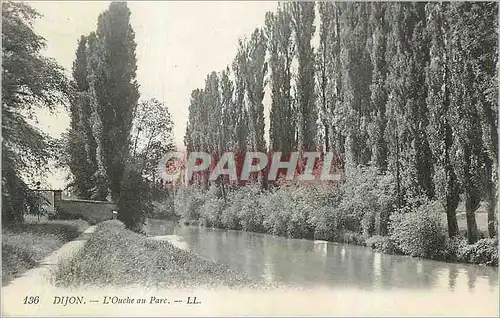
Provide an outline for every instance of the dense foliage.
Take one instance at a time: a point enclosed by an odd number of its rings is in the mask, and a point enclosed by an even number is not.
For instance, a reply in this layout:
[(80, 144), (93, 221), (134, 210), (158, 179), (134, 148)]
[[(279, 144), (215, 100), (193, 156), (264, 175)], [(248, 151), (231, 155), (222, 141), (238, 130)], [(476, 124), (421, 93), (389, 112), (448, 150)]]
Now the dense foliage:
[(39, 175), (35, 173), (46, 166), (50, 159), (54, 157), (54, 141), (32, 124), (38, 110), (43, 109), (54, 110), (57, 106), (65, 103), (71, 91), (61, 66), (51, 59), (41, 55), (41, 51), (45, 46), (45, 39), (34, 32), (32, 23), (41, 16), (25, 3), (9, 2), (2, 2), (2, 8), (2, 224), (9, 224), (22, 221), (23, 214), (36, 205), (37, 197), (28, 189), (35, 183), (26, 181), (28, 176)]
[[(309, 151), (313, 150), (333, 151), (339, 156), (338, 165), (347, 171), (342, 203), (338, 205), (339, 221), (348, 231), (360, 231), (365, 235), (387, 235), (393, 206), (399, 209), (412, 204), (410, 200), (424, 196), (427, 200), (438, 200), (446, 212), (449, 237), (459, 235), (456, 214), (461, 194), (465, 203), (468, 243), (473, 244), (479, 237), (475, 213), (482, 199), (488, 203), (489, 237), (496, 237), (498, 215), (496, 202), (498, 155), (497, 74), (498, 34), (497, 30), (498, 4), (493, 2), (445, 3), (406, 2), (396, 3), (347, 2), (293, 3), (280, 3), (276, 13), (266, 13), (264, 30), (256, 29), (249, 39), (241, 39), (233, 63), (234, 83), (228, 82), (229, 67), (221, 73), (210, 73), (203, 89), (193, 90), (185, 139), (187, 151)], [(269, 146), (262, 144), (262, 102), (267, 88), (270, 92), (269, 131)], [(215, 182), (218, 187), (231, 188), (230, 182)], [(206, 177), (203, 181), (204, 189), (209, 189), (210, 185)], [(312, 46), (317, 31), (320, 44)], [(295, 208), (283, 206), (277, 207), (280, 211)], [(280, 226), (275, 227), (278, 232), (287, 232)], [(262, 189), (269, 185), (263, 177)], [(282, 215), (275, 218), (279, 225)], [(319, 26), (314, 25), (319, 14)]]

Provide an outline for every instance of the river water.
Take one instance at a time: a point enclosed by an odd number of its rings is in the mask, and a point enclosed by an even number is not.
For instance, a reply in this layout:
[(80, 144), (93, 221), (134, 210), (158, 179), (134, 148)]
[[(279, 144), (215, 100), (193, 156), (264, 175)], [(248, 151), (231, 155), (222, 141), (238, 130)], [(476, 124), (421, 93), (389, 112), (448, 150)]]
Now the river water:
[(170, 222), (155, 222), (149, 224), (148, 236), (159, 236), (169, 240), (178, 246), (191, 251), (205, 258), (224, 263), (237, 270), (243, 271), (252, 278), (283, 284), (293, 287), (324, 288), (339, 290), (354, 290), (376, 294), (409, 293), (409, 295), (436, 295), (438, 301), (441, 296), (452, 302), (448, 306), (456, 306), (463, 302), (467, 302), (469, 306), (477, 306), (481, 313), (498, 313), (498, 268), (474, 265), (449, 263), (373, 252), (370, 248), (320, 241), (290, 239), (264, 234), (197, 227), (177, 226)]

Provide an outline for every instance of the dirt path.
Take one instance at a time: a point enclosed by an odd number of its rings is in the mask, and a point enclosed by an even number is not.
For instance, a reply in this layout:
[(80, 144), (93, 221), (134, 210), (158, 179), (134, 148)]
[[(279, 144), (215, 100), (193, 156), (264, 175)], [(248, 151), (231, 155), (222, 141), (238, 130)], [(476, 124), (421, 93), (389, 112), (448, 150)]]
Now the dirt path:
[[(7, 308), (18, 308), (24, 305), (24, 298), (27, 296), (42, 296), (47, 288), (52, 288), (51, 274), (57, 267), (60, 261), (69, 257), (80, 250), (95, 230), (95, 225), (88, 228), (76, 239), (67, 243), (39, 262), (38, 266), (27, 271), (21, 276), (13, 280), (2, 288), (2, 314), (7, 314), (11, 311)], [(35, 303), (29, 306), (37, 306)]]

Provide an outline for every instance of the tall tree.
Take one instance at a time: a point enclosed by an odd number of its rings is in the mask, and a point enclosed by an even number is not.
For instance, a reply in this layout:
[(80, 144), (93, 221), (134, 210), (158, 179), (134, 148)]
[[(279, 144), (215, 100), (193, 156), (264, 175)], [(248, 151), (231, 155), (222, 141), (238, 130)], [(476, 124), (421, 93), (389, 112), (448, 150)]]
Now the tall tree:
[(475, 72), (475, 81), (477, 84), (479, 112), (481, 117), (484, 154), (484, 169), (485, 183), (488, 217), (488, 231), (491, 238), (497, 236), (498, 194), (498, 177), (497, 173), (498, 167), (498, 53), (498, 2), (485, 2), (483, 3), (477, 3), (473, 11), (475, 28), (473, 29), (475, 42), (472, 50), (477, 53), (473, 56), (473, 61)]
[(93, 197), (93, 178), (97, 170), (96, 153), (96, 142), (92, 132), (91, 115), (91, 110), (89, 98), (89, 91), (87, 61), (87, 37), (83, 36), (79, 40), (75, 59), (72, 70), (73, 80), (72, 84), (75, 90), (75, 94), (72, 98), (70, 105), (70, 115), (71, 121), (67, 141), (67, 151), (69, 155), (69, 160), (68, 164), (73, 176), (73, 180), (72, 184), (78, 196), (83, 199), (89, 199)]
[(451, 88), (452, 92), (451, 105), (451, 118), (457, 157), (456, 163), (460, 182), (464, 191), (468, 239), (469, 243), (474, 243), (478, 237), (475, 213), (480, 204), (484, 184), (485, 148), (483, 144), (483, 136), (481, 114), (484, 110), (480, 102), (484, 99), (484, 86), (478, 84), (476, 75), (481, 64), (484, 63), (485, 69), (490, 68), (489, 73), (494, 74), (493, 56), (482, 55), (482, 47), (484, 34), (477, 32), (477, 25), (485, 23), (480, 21), (485, 19), (484, 7), (471, 3), (454, 3), (450, 8), (450, 18), (453, 24), (451, 42), (452, 48), (451, 61)]
[(100, 66), (100, 47), (98, 44), (97, 36), (95, 32), (91, 32), (87, 38), (87, 48), (86, 52), (87, 60), (87, 74), (89, 87), (88, 90), (88, 96), (90, 108), (90, 117), (92, 134), (95, 140), (95, 148), (96, 170), (92, 178), (93, 183), (92, 194), (92, 199), (103, 201), (107, 199), (109, 195), (108, 176), (107, 178), (103, 147), (103, 125), (100, 108), (99, 101), (97, 97), (97, 89), (100, 84), (99, 75), (103, 70)]
[(49, 137), (43, 133), (28, 121), (36, 116), (36, 111), (42, 108), (52, 110), (58, 105), (65, 105), (71, 90), (64, 75), (63, 68), (52, 59), (42, 56), (41, 52), (45, 45), (45, 39), (33, 31), (33, 22), (41, 16), (27, 4), (9, 1), (2, 3), (2, 152), (2, 224), (6, 225), (17, 222), (23, 222), (23, 213), (27, 211), (27, 207), (33, 207), (35, 202), (26, 179), (26, 175), (31, 175), (43, 168), (54, 154), (51, 150), (52, 143)]
[(276, 13), (266, 12), (266, 35), (269, 44), (268, 48), (270, 56), (269, 62), (270, 66), (271, 74), (270, 78), (271, 82), (272, 101), (270, 113), (270, 148), (275, 151), (281, 151), (285, 153), (292, 151), (295, 143), (295, 124), (293, 116), (291, 89), (291, 68), (294, 52), (294, 47), (292, 41), (292, 29), (290, 11), (290, 5), (281, 2)]
[(370, 100), (371, 122), (368, 127), (369, 142), (371, 146), (372, 161), (380, 170), (385, 171), (387, 167), (387, 161), (388, 149), (386, 140), (384, 137), (384, 133), (387, 122), (386, 113), (386, 105), (388, 97), (386, 88), (387, 74), (388, 67), (386, 61), (387, 39), (388, 26), (385, 14), (388, 4), (376, 2), (373, 2), (370, 14), (370, 25), (373, 33), (369, 41), (370, 45), (372, 72), (372, 81), (370, 85), (370, 91), (371, 95)]
[(366, 3), (344, 3), (342, 10), (342, 14), (340, 18), (340, 26), (342, 30), (341, 43), (342, 89), (342, 102), (336, 110), (338, 117), (343, 119), (340, 123), (340, 128), (345, 136), (346, 162), (354, 165), (363, 164), (367, 164), (371, 158), (371, 148), (367, 143), (369, 139), (367, 131), (368, 126), (371, 121), (370, 100), (371, 95), (369, 90), (372, 80), (370, 55), (367, 49), (367, 44), (369, 31), (368, 27), (369, 13), (370, 6)]
[(447, 217), (448, 235), (452, 237), (458, 235), (458, 225), (456, 215), (456, 209), (460, 200), (458, 182), (453, 163), (453, 139), (450, 115), (450, 62), (450, 32), (448, 16), (448, 4), (444, 3), (428, 4), (428, 30), (431, 37), (430, 48), (430, 61), (427, 71), (427, 85), (428, 89), (427, 102), (430, 122), (428, 134), (436, 168), (434, 179), (436, 187), (436, 194), (445, 208)]
[(118, 199), (120, 191), (125, 163), (130, 154), (130, 133), (132, 126), (133, 113), (139, 97), (138, 86), (136, 79), (135, 35), (130, 22), (130, 11), (125, 2), (112, 2), (107, 10), (98, 17), (97, 35), (98, 57), (100, 61), (97, 66), (94, 86), (99, 116), (102, 122), (101, 146), (107, 177), (109, 181), (109, 188), (113, 199)]
[(247, 108), (245, 102), (246, 83), (245, 78), (245, 69), (246, 53), (241, 44), (232, 65), (235, 81), (235, 91), (234, 112), (235, 130), (234, 132), (237, 146), (236, 147), (237, 151), (241, 154), (246, 151), (249, 143), (248, 138), (249, 133)]
[(395, 169), (399, 196), (403, 199), (403, 194), (414, 197), (423, 194), (430, 198), (433, 197), (433, 188), (432, 179), (433, 163), (427, 136), (428, 116), (426, 100), (425, 72), (421, 72), (428, 63), (428, 42), (425, 30), (425, 8), (423, 3), (398, 3), (391, 6), (387, 13), (387, 18), (391, 27), (388, 37), (388, 44), (387, 59), (389, 66), (387, 81), (387, 89), (389, 93), (386, 110), (388, 121), (386, 128), (386, 137), (389, 142), (390, 156), (389, 165)]
[(314, 52), (311, 43), (315, 30), (314, 22), (315, 16), (315, 2), (293, 2), (291, 5), (291, 13), (296, 47), (296, 51), (298, 62), (297, 78), (296, 82), (298, 98), (298, 123), (297, 148), (299, 152), (313, 150), (317, 149), (315, 140), (316, 130), (317, 111), (315, 105)]
[(255, 29), (248, 42), (240, 42), (240, 50), (246, 53), (246, 57), (243, 61), (243, 67), (245, 74), (245, 80), (246, 94), (248, 101), (249, 133), (251, 144), (252, 151), (266, 151), (266, 145), (264, 137), (264, 108), (263, 104), (264, 92), (264, 79), (267, 72), (267, 63), (265, 62), (267, 46), (267, 41), (263, 31), (260, 29)]
[(334, 66), (335, 48), (335, 4), (328, 2), (319, 2), (319, 14), (321, 19), (320, 30), (320, 41), (316, 59), (317, 69), (317, 77), (319, 94), (320, 115), (322, 126), (324, 130), (324, 148), (326, 152), (330, 151), (331, 145), (330, 137), (335, 133), (330, 130), (335, 129), (332, 125), (332, 117), (335, 106), (335, 100), (330, 88), (332, 87), (331, 82), (335, 80)]

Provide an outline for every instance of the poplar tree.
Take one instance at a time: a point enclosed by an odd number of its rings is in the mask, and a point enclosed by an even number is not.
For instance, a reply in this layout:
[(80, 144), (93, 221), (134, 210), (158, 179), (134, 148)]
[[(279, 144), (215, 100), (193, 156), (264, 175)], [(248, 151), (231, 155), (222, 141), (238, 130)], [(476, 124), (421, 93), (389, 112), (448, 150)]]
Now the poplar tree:
[(270, 77), (271, 85), (272, 101), (270, 113), (270, 126), (269, 130), (270, 140), (270, 148), (275, 151), (281, 151), (285, 153), (292, 151), (295, 143), (295, 125), (292, 106), (291, 85), (291, 68), (294, 52), (294, 48), (292, 40), (292, 28), (290, 12), (290, 5), (281, 2), (276, 13), (267, 12), (266, 17), (266, 35), (268, 42), (269, 62), (271, 73)]
[(428, 30), (431, 37), (430, 46), (430, 63), (427, 69), (427, 85), (428, 89), (427, 102), (430, 122), (428, 134), (435, 164), (434, 184), (436, 185), (436, 195), (445, 208), (447, 219), (448, 232), (449, 238), (458, 235), (458, 225), (456, 215), (456, 210), (460, 199), (458, 182), (453, 163), (453, 134), (451, 125), (450, 110), (451, 93), (450, 88), (450, 69), (451, 61), (449, 20), (448, 16), (449, 4), (428, 4)]
[(317, 112), (315, 103), (314, 52), (311, 43), (315, 30), (314, 22), (315, 16), (315, 2), (293, 2), (291, 5), (291, 12), (298, 65), (296, 84), (297, 92), (297, 149), (299, 152), (316, 150), (316, 128)]
[(99, 61), (96, 66), (94, 86), (97, 112), (102, 123), (100, 138), (103, 160), (112, 200), (118, 200), (126, 161), (130, 154), (130, 132), (132, 127), (133, 113), (139, 97), (138, 87), (136, 76), (135, 35), (130, 23), (130, 11), (125, 2), (112, 2), (107, 10), (99, 16), (97, 30), (97, 57)]

